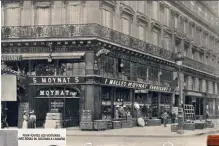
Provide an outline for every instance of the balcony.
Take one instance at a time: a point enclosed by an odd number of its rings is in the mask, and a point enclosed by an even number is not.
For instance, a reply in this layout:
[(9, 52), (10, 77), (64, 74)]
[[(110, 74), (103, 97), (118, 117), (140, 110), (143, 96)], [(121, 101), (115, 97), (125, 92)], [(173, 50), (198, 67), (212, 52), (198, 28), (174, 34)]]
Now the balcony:
[[(122, 33), (97, 24), (73, 24), (71, 25), (59, 25), (25, 26), (20, 26), (2, 27), (1, 34), (2, 40), (17, 40), (40, 39), (52, 39), (63, 38), (61, 39), (67, 38), (94, 37), (109, 41), (115, 43), (122, 45), (122, 46), (131, 48), (134, 50), (136, 50), (153, 55), (170, 61), (174, 61), (175, 57), (175, 54), (171, 51), (161, 48), (140, 40), (136, 38), (126, 35)], [(185, 60), (185, 65), (195, 69), (201, 70), (206, 72), (212, 74), (216, 75), (216, 69), (191, 59), (187, 58)]]

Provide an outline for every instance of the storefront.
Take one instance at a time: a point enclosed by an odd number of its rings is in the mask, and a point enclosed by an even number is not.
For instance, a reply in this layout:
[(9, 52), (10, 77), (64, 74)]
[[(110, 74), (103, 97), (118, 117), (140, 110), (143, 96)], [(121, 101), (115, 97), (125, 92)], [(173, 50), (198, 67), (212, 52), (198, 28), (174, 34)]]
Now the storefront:
[(84, 77), (58, 77), (52, 76), (48, 77), (44, 77), (40, 76), (42, 77), (29, 77), (30, 90), (31, 96), (30, 94), (31, 99), (30, 100), (32, 107), (32, 108), (35, 112), (37, 117), (37, 126), (42, 127), (45, 122), (47, 114), (47, 113), (52, 112), (56, 110), (57, 112), (62, 114), (62, 121), (63, 127), (75, 126), (79, 125), (80, 99), (80, 97), (84, 95), (82, 94), (81, 93), (81, 83), (84, 83)]
[(189, 105), (193, 105), (195, 112), (196, 119), (201, 119), (199, 118), (203, 119), (205, 115), (205, 106), (204, 106), (205, 104), (206, 94), (199, 92), (189, 91), (185, 91), (185, 104)]
[(216, 118), (216, 112), (217, 106), (216, 108), (217, 104), (216, 102), (217, 102), (216, 98), (217, 100), (217, 95), (209, 94), (207, 94), (206, 103), (205, 102), (206, 108), (206, 113), (208, 114), (209, 118)]
[[(112, 79), (108, 78), (102, 78), (101, 81), (101, 85), (102, 93), (101, 91), (102, 109), (102, 118), (105, 119), (114, 119), (115, 117), (115, 110), (117, 106), (124, 106), (131, 114), (134, 118), (136, 116), (134, 110), (133, 106), (134, 102), (137, 102), (140, 106), (141, 116), (144, 117), (150, 118), (155, 117), (160, 117), (159, 113), (164, 111), (165, 109), (169, 112), (171, 111), (170, 107), (171, 107), (174, 90), (173, 88), (154, 85), (123, 80)], [(159, 94), (159, 99), (158, 97)]]

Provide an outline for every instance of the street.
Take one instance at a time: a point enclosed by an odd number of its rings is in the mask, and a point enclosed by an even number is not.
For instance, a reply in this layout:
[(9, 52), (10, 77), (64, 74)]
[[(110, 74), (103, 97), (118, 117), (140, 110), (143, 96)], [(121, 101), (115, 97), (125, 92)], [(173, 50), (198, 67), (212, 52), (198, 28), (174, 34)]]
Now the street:
[[(88, 137), (82, 136), (68, 136), (67, 139), (67, 146), (85, 146), (86, 143), (90, 143), (94, 144), (91, 146), (206, 146), (206, 143), (207, 135), (203, 135), (201, 136), (192, 137), (188, 137), (176, 138), (177, 137), (169, 138), (159, 138), (139, 137), (102, 137), (92, 136)], [(173, 144), (173, 145), (167, 143), (167, 142), (169, 142)], [(90, 146), (92, 145), (88, 145), (86, 146)], [(164, 145), (166, 143), (168, 144)]]

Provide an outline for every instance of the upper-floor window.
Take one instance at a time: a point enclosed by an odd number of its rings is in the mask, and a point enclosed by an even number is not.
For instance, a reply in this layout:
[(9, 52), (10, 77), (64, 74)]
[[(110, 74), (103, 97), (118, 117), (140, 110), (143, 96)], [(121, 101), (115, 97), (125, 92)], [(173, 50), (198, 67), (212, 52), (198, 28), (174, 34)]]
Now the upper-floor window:
[(147, 35), (147, 30), (146, 25), (142, 24), (140, 24), (138, 28), (138, 35), (140, 40), (146, 41)]
[(50, 2), (36, 2), (35, 7), (35, 25), (49, 25), (51, 22), (51, 6)]
[(195, 50), (192, 50), (192, 57), (191, 55), (192, 59), (195, 59)]
[(165, 22), (165, 25), (170, 27), (170, 12), (169, 8), (165, 8), (164, 12), (165, 10), (165, 20), (164, 18)]
[(102, 9), (102, 22), (103, 26), (105, 26), (109, 28), (113, 28), (113, 13), (111, 11), (104, 9)]
[(137, 1), (138, 7), (138, 11), (146, 15), (147, 13), (147, 1)]
[(10, 4), (6, 4), (6, 11), (5, 15), (6, 14), (4, 18), (5, 18), (5, 25), (8, 26), (18, 26), (20, 25), (21, 15), (20, 16), (21, 12), (21, 8), (19, 3), (8, 3)]
[(157, 46), (159, 46), (159, 31), (155, 30), (153, 32), (153, 44)]
[(168, 34), (167, 36), (166, 34), (164, 42), (165, 43), (165, 47), (167, 50), (171, 50), (171, 38)]
[(66, 6), (66, 15), (67, 13), (66, 20), (67, 22), (65, 23), (70, 24), (79, 24), (83, 22), (81, 22), (82, 18), (82, 6), (81, 2), (73, 1), (69, 1), (67, 5)]
[(152, 17), (153, 19), (158, 21), (159, 19), (159, 5), (157, 1), (153, 1), (152, 4), (152, 10), (153, 8)]
[(204, 13), (205, 13), (205, 20), (207, 20), (208, 15), (206, 10)]
[(131, 33), (131, 21), (130, 17), (126, 16), (125, 16), (123, 17), (122, 18), (122, 32), (125, 34), (130, 35)]
[(182, 31), (186, 34), (188, 31), (187, 26), (188, 28), (187, 21), (184, 21), (184, 31)]

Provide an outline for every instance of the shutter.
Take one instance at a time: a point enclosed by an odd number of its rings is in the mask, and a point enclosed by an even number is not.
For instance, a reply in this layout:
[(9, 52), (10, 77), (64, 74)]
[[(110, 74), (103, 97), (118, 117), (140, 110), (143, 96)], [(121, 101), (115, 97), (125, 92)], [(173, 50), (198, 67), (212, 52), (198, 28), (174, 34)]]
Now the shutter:
[(122, 32), (125, 34), (129, 35), (129, 20), (124, 18), (122, 18)]
[(5, 8), (1, 7), (1, 25), (4, 26), (4, 22), (5, 22), (4, 18), (5, 12), (4, 14), (4, 9)]
[(109, 11), (105, 11), (106, 15), (105, 14), (106, 18), (106, 27), (111, 28), (112, 28), (112, 13)]
[(145, 39), (145, 30), (143, 26), (139, 26), (139, 39), (144, 41)]
[(67, 8), (67, 19), (69, 24), (80, 24), (81, 22), (80, 23), (81, 13), (81, 5), (68, 5)]
[(50, 21), (50, 7), (37, 7), (36, 10), (36, 25), (49, 25)]
[(11, 6), (9, 3), (7, 6), (7, 7), (6, 11), (7, 10), (6, 14), (8, 15), (6, 16), (7, 24), (6, 22), (7, 26), (18, 26), (20, 25), (19, 21), (20, 23), (20, 8), (17, 6), (13, 6), (15, 5)]
[(140, 12), (144, 14), (145, 14), (145, 1), (138, 1), (138, 5), (139, 5), (138, 7), (139, 9), (138, 8), (139, 12)]

